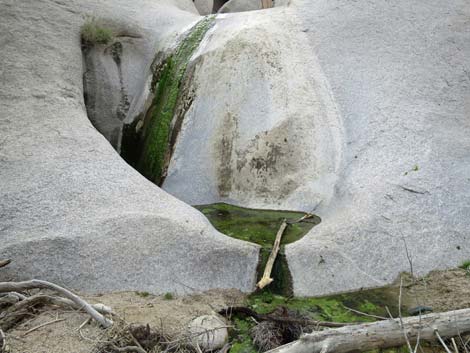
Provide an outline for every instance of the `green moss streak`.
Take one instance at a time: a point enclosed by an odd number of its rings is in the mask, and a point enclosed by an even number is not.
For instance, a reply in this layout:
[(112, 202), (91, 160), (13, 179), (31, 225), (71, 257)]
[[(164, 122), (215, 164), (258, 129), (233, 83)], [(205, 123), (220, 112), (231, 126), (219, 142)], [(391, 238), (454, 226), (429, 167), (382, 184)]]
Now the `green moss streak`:
[(189, 60), (215, 19), (211, 16), (202, 20), (191, 30), (189, 34), (182, 42), (174, 54), (170, 55), (167, 59), (156, 85), (156, 92), (153, 104), (151, 110), (151, 118), (145, 122), (144, 131), (143, 150), (138, 165), (139, 171), (149, 179), (158, 184), (162, 183), (162, 175), (166, 167), (169, 152), (171, 147), (169, 141), (171, 130), (171, 125), (176, 108), (181, 87)]

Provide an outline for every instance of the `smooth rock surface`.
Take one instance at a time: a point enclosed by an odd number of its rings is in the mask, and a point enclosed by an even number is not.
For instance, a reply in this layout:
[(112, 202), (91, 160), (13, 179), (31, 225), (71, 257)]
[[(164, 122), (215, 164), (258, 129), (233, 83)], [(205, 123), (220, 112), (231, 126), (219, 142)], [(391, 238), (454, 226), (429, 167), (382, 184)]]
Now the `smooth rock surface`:
[(318, 295), (383, 285), (393, 282), (402, 270), (421, 275), (431, 270), (458, 266), (470, 257), (470, 88), (468, 60), (470, 56), (469, 6), (467, 0), (448, 3), (421, 0), (374, 4), (339, 0), (313, 2), (296, 0), (284, 9), (228, 14), (217, 19), (216, 25), (194, 57), (195, 99), (186, 116), (164, 186), (166, 190), (189, 203), (231, 202), (250, 207), (295, 209), (316, 212), (323, 221), (300, 241), (286, 247), (296, 295)]
[(341, 153), (339, 123), (334, 103), (329, 95), (329, 89), (320, 69), (310, 58), (309, 45), (285, 8), (220, 15), (193, 57), (194, 100), (185, 117), (163, 187), (168, 192), (190, 204), (206, 204), (220, 201), (238, 204), (247, 207), (312, 211), (321, 201), (327, 202), (333, 195), (337, 164)]
[(241, 12), (248, 11), (259, 10), (262, 8), (261, 3), (261, 1), (255, 0), (230, 0), (224, 4), (219, 10), (218, 12), (220, 13)]
[(1, 81), (0, 92), (0, 258), (12, 258), (12, 264), (0, 272), (0, 280), (40, 278), (87, 292), (122, 290), (138, 290), (158, 293), (173, 292), (185, 293), (213, 288), (238, 288), (244, 291), (253, 290), (259, 247), (226, 237), (215, 231), (202, 214), (153, 185), (125, 163), (87, 118), (83, 98), (83, 66), (80, 42), (80, 28), (87, 14), (124, 26), (132, 26), (142, 37), (142, 54), (134, 69), (146, 71), (139, 78), (144, 86), (151, 62), (156, 52), (173, 43), (178, 34), (199, 20), (191, 1), (123, 0), (87, 1), (1, 0), (0, 5)]
[[(367, 3), (342, 0), (294, 1), (287, 8), (219, 15), (192, 61), (194, 96), (179, 136), (164, 188), (187, 203), (231, 202), (251, 207), (315, 210), (323, 221), (301, 240), (285, 247), (296, 295), (318, 295), (391, 283), (401, 271), (413, 270), (415, 274), (456, 266), (470, 258), (470, 67), (470, 9), (466, 0), (448, 2), (425, 0)], [(136, 67), (144, 72), (125, 87), (144, 87), (142, 93), (129, 88), (136, 113), (141, 109), (152, 55), (175, 41), (176, 36), (199, 19), (191, 1), (67, 1), (25, 1), (1, 0), (0, 5), (1, 78), (0, 95), (0, 258), (11, 257), (15, 262), (0, 272), (2, 278), (38, 277), (88, 291), (117, 290), (145, 290), (159, 293), (234, 287), (247, 291), (253, 288), (259, 248), (218, 235), (201, 214), (151, 184), (123, 162), (87, 119), (83, 102), (82, 67), (79, 32), (84, 13), (106, 17), (114, 23), (134, 25), (145, 40), (139, 42), (145, 53)]]
[(201, 15), (207, 15), (212, 13), (214, 5), (214, 1), (212, 0), (194, 0), (194, 4), (196, 8)]
[(429, 0), (381, 2), (354, 2), (339, 0), (297, 1), (291, 5), (298, 19), (299, 28), (311, 44), (311, 58), (316, 57), (327, 79), (343, 121), (343, 153), (334, 196), (330, 203), (323, 203), (318, 210), (323, 222), (300, 241), (287, 246), (287, 258), (293, 276), (295, 293), (299, 295), (315, 295), (381, 285), (392, 282), (402, 270), (421, 275), (431, 270), (458, 266), (470, 257), (470, 7), (467, 0), (448, 2)]
[[(258, 10), (262, 10), (262, 0), (229, 0), (217, 11), (220, 13), (226, 13), (241, 12)], [(273, 7), (286, 6), (290, 4), (290, 0), (273, 0)]]
[(188, 324), (188, 330), (191, 337), (194, 337), (195, 342), (204, 350), (210, 351), (222, 348), (228, 340), (228, 336), (227, 323), (220, 316), (213, 314), (215, 315), (205, 315), (197, 317)]

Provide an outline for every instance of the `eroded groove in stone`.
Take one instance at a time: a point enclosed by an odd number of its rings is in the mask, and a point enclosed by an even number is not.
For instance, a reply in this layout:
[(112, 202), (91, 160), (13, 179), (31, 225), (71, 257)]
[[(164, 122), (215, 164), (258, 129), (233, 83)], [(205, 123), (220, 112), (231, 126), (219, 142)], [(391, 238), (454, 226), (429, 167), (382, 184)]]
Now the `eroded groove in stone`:
[(179, 105), (185, 103), (182, 92), (183, 87), (189, 60), (213, 22), (214, 17), (206, 17), (193, 27), (187, 36), (181, 43), (174, 53), (168, 56), (161, 67), (158, 71), (155, 86), (155, 97), (152, 105), (148, 111), (145, 118), (141, 140), (140, 152), (139, 157), (135, 164), (137, 168), (142, 174), (155, 183), (160, 185), (164, 179), (165, 171), (171, 156), (171, 140), (175, 141), (175, 137), (172, 138), (172, 132)]

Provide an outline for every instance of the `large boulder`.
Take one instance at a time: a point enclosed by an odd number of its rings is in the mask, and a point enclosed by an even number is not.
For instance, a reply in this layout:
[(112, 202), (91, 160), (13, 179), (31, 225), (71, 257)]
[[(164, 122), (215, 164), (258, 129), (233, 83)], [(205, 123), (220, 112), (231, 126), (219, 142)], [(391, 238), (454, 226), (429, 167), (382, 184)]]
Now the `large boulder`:
[(468, 65), (470, 54), (470, 33), (468, 29), (470, 9), (466, 0), (449, 2), (420, 0), (411, 3), (405, 0), (378, 3), (352, 2), (346, 0), (294, 1), (299, 27), (311, 45), (311, 56), (316, 56), (330, 87), (341, 117), (343, 129), (342, 150), (334, 197), (318, 209), (323, 222), (299, 242), (287, 246), (287, 259), (293, 276), (295, 293), (299, 295), (315, 295), (381, 285), (392, 282), (401, 271), (411, 271), (420, 276), (431, 270), (457, 266), (470, 257), (470, 77)]
[[(108, 142), (91, 124), (87, 117), (83, 97), (82, 71), (83, 65), (80, 41), (80, 28), (87, 15), (102, 19), (119, 27), (130, 27), (141, 37), (132, 39), (139, 49), (139, 58), (133, 67), (130, 62), (123, 66), (129, 72), (136, 70), (136, 78), (144, 88), (155, 53), (173, 42), (179, 33), (199, 20), (191, 1), (123, 0), (94, 0), (63, 2), (40, 0), (15, 1), (3, 0), (0, 4), (1, 19), (0, 24), (1, 59), (0, 114), (0, 258), (12, 258), (12, 264), (0, 273), (0, 280), (41, 278), (88, 292), (119, 290), (139, 290), (159, 293), (196, 291), (211, 288), (238, 288), (244, 291), (253, 290), (259, 250), (256, 246), (229, 238), (217, 232), (199, 212), (171, 196), (148, 181), (124, 162)], [(130, 100), (130, 107), (140, 98), (136, 92)]]
[(250, 207), (293, 209), (311, 211), (321, 202), (326, 202), (332, 197), (340, 151), (338, 115), (323, 76), (315, 60), (310, 58), (308, 43), (285, 8), (220, 16), (193, 58), (192, 68), (194, 99), (185, 116), (163, 187), (166, 191), (191, 204), (204, 204), (222, 201)]
[(286, 253), (296, 295), (316, 295), (382, 285), (393, 282), (402, 270), (421, 275), (431, 270), (457, 266), (470, 257), (470, 190), (468, 182), (470, 171), (470, 80), (467, 64), (470, 53), (470, 34), (465, 30), (469, 15), (467, 2), (416, 1), (412, 6), (406, 1), (371, 5), (343, 0), (299, 1), (284, 9), (227, 14), (219, 17), (194, 59), (194, 99), (186, 115), (163, 188), (189, 203), (231, 202), (251, 207), (315, 210), (322, 218), (322, 223), (301, 240), (287, 246)]
[[(185, 116), (163, 188), (190, 204), (224, 201), (252, 207), (316, 210), (323, 222), (298, 242), (286, 246), (286, 256), (292, 275), (295, 295), (317, 295), (391, 283), (401, 271), (411, 270), (416, 274), (455, 266), (470, 258), (470, 192), (468, 176), (470, 172), (470, 80), (467, 63), (470, 56), (469, 11), (467, 1), (400, 1), (373, 4), (343, 0), (295, 1), (288, 8), (219, 15), (189, 64)], [(199, 19), (191, 1), (121, 0), (65, 2), (4, 0), (0, 2), (2, 17), (0, 24), (2, 73), (0, 127), (2, 133), (0, 143), (0, 258), (11, 257), (15, 263), (0, 273), (3, 278), (41, 277), (88, 291), (132, 289), (165, 292), (234, 287), (247, 291), (253, 288), (259, 248), (218, 234), (200, 213), (156, 187), (126, 165), (86, 118), (82, 85), (82, 54), (78, 37), (84, 14), (94, 14), (120, 26), (125, 24), (142, 37), (122, 39), (123, 55), (137, 55), (135, 77), (131, 73), (133, 59), (123, 65), (123, 84), (117, 85), (118, 65), (109, 58), (105, 47), (96, 48), (93, 61), (110, 70), (97, 70), (98, 75), (116, 83), (110, 107), (120, 106), (119, 91), (123, 86), (129, 103), (126, 119), (144, 110), (153, 55), (173, 43), (178, 35)]]

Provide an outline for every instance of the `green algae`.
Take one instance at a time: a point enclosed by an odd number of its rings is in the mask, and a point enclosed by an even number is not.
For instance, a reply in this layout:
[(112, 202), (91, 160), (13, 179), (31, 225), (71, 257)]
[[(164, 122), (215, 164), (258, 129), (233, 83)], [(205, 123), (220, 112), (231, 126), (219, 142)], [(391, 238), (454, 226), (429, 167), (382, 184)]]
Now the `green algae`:
[[(292, 297), (292, 281), (284, 252), (284, 245), (291, 243), (300, 239), (317, 224), (321, 221), (319, 217), (315, 216), (307, 222), (289, 224), (284, 234), (281, 249), (274, 264), (272, 275), (275, 281), (263, 290), (251, 294), (247, 299), (246, 305), (260, 314), (268, 314), (281, 307), (298, 312), (302, 316), (316, 320), (349, 323), (360, 323), (376, 321), (376, 318), (360, 314), (349, 309), (376, 316), (389, 317), (387, 307), (393, 316), (398, 316), (398, 305), (399, 287), (393, 286), (364, 290), (354, 292), (321, 297)], [(306, 214), (299, 212), (249, 209), (223, 203), (196, 206), (209, 220), (217, 230), (231, 237), (255, 243), (261, 245), (258, 273), (258, 279), (260, 279), (271, 250), (277, 231), (285, 218), (288, 222), (294, 222)], [(231, 318), (234, 328), (230, 333), (230, 339), (232, 346), (230, 353), (254, 353), (259, 351), (253, 343), (250, 332), (255, 324), (250, 318), (236, 315)], [(404, 350), (400, 347), (392, 349), (373, 351), (376, 352), (399, 353)], [(402, 310), (403, 314), (408, 310)]]
[(250, 331), (255, 324), (254, 322), (240, 317), (236, 316), (231, 319), (233, 325), (235, 329), (230, 330), (230, 341), (232, 346), (229, 353), (253, 353), (258, 352), (257, 348), (256, 348), (253, 343), (250, 335)]
[[(357, 310), (367, 314), (388, 317), (387, 307), (395, 318), (398, 314), (398, 302), (399, 288), (390, 286), (322, 297), (311, 297), (297, 298), (278, 295), (268, 291), (254, 293), (247, 298), (246, 306), (261, 314), (268, 314), (281, 307), (297, 312), (303, 316), (316, 320), (349, 323), (363, 323), (376, 321), (376, 318), (357, 313), (348, 309)], [(241, 316), (233, 316), (232, 321), (234, 328), (231, 332), (231, 340), (233, 345), (230, 351), (232, 353), (253, 353), (258, 352), (251, 339), (250, 331), (255, 324), (251, 319)], [(376, 350), (370, 352), (402, 353), (407, 350), (402, 347)]]
[(387, 307), (394, 316), (398, 316), (398, 296), (399, 288), (391, 286), (333, 295), (321, 297), (287, 297), (268, 292), (255, 293), (249, 296), (248, 301), (248, 305), (254, 310), (262, 314), (267, 314), (282, 306), (300, 313), (315, 320), (331, 321), (338, 322), (367, 322), (376, 321), (373, 317), (362, 315), (350, 310), (351, 309), (375, 316), (388, 317)]
[(257, 271), (257, 280), (260, 280), (273, 245), (277, 233), (283, 221), (287, 219), (288, 225), (284, 232), (281, 242), (281, 249), (273, 265), (272, 276), (275, 280), (269, 285), (269, 290), (277, 294), (288, 295), (292, 294), (292, 280), (284, 252), (284, 246), (300, 239), (321, 221), (319, 217), (314, 216), (301, 222), (297, 222), (301, 217), (306, 216), (304, 212), (273, 210), (252, 209), (240, 207), (224, 203), (194, 206), (201, 211), (218, 231), (234, 238), (255, 243), (261, 246), (260, 253), (259, 263)]
[(210, 16), (205, 18), (195, 25), (173, 54), (168, 57), (159, 71), (155, 86), (155, 97), (152, 106), (144, 123), (144, 127), (142, 151), (136, 168), (146, 177), (157, 184), (161, 184), (163, 180), (165, 170), (169, 161), (169, 153), (171, 152), (170, 137), (172, 130), (172, 121), (177, 109), (178, 100), (188, 64), (190, 59), (214, 21), (214, 17)]
[[(252, 209), (240, 207), (223, 203), (217, 203), (217, 204), (194, 206), (198, 209), (205, 215), (217, 230), (231, 237), (255, 243), (265, 248), (271, 248), (278, 230), (284, 219), (290, 222), (294, 222), (306, 214), (302, 212)], [(316, 216), (299, 223), (289, 224), (284, 233), (282, 238), (281, 245), (289, 244), (300, 239), (316, 225), (320, 223), (320, 218)]]

